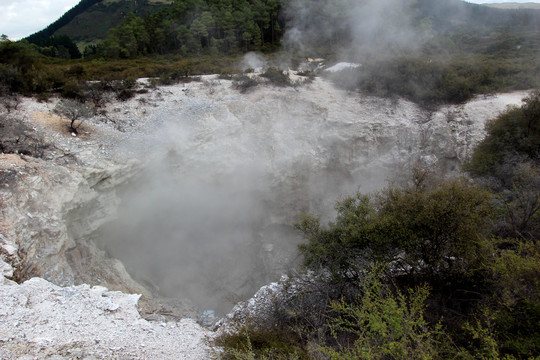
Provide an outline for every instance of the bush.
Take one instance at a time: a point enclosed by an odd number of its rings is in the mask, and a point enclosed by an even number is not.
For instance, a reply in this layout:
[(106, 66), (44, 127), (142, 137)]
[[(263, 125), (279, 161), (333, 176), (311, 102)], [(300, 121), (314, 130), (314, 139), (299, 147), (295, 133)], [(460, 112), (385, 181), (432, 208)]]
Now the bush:
[(267, 328), (265, 329), (252, 327), (248, 325), (241, 332), (235, 333), (224, 333), (214, 339), (214, 345), (222, 347), (223, 351), (220, 355), (221, 359), (253, 360), (257, 359), (264, 360), (271, 360), (308, 359), (307, 355), (302, 345), (298, 340), (296, 335), (287, 329), (279, 328)]
[(135, 92), (134, 88), (136, 87), (137, 83), (135, 78), (125, 78), (127, 79), (116, 81), (111, 81), (110, 85), (113, 91), (116, 95), (116, 98), (121, 101), (126, 101), (135, 96)]
[(540, 354), (540, 329), (538, 325), (540, 321), (540, 244), (529, 241), (515, 242), (513, 251), (504, 250), (498, 253), (489, 266), (490, 271), (491, 291), (487, 304), (493, 314), (491, 318), (495, 335), (502, 352), (511, 354), (519, 358), (531, 358)]
[(406, 294), (394, 290), (380, 282), (380, 270), (374, 269), (362, 280), (361, 293), (354, 302), (336, 301), (332, 302), (329, 310), (331, 314), (329, 321), (332, 334), (336, 342), (336, 346), (322, 346), (320, 350), (331, 359), (349, 360), (358, 359), (429, 359), (444, 358), (446, 338), (440, 325), (431, 326), (424, 318), (426, 300), (429, 294), (429, 289), (425, 286), (410, 289)]
[(261, 74), (261, 77), (265, 78), (272, 84), (276, 86), (279, 86), (283, 87), (287, 86), (291, 86), (291, 82), (288, 74), (283, 71), (279, 69), (274, 67), (269, 67), (265, 72)]
[(476, 148), (471, 159), (465, 167), (468, 171), (474, 175), (494, 175), (497, 170), (503, 163), (506, 158), (518, 155), (523, 155), (535, 161), (540, 161), (540, 90), (525, 99), (523, 106), (510, 108), (505, 112), (487, 124), (486, 128), (487, 132), (487, 136)]
[(98, 82), (85, 82), (85, 96), (88, 100), (92, 102), (95, 108), (99, 108), (105, 105), (108, 98), (108, 94), (111, 90), (110, 84), (108, 84), (105, 82), (100, 81)]
[(540, 234), (540, 100), (540, 92), (537, 91), (524, 100), (523, 106), (510, 108), (505, 112), (487, 124), (487, 136), (475, 149), (471, 158), (465, 166), (466, 170), (488, 186), (497, 193), (500, 206), (500, 217), (496, 234), (505, 237), (513, 237), (530, 240), (537, 239)]
[(245, 93), (257, 86), (259, 85), (259, 82), (255, 79), (247, 75), (241, 74), (242, 75), (237, 75), (233, 77), (233, 87), (238, 90), (242, 93)]
[(336, 206), (337, 214), (336, 221), (329, 224), (327, 228), (321, 227), (318, 218), (312, 215), (305, 215), (297, 225), (309, 242), (299, 246), (306, 265), (310, 269), (328, 271), (336, 281), (357, 281), (359, 275), (374, 262), (390, 263), (394, 272), (416, 276), (443, 277), (473, 270), (480, 260), (483, 253), (483, 237), (486, 233), (492, 213), (491, 195), (486, 191), (463, 180), (457, 180), (451, 182), (443, 183), (436, 189), (418, 188), (404, 189), (390, 188), (372, 197), (358, 194), (338, 202)]
[(62, 89), (61, 93), (62, 97), (71, 99), (75, 99), (84, 102), (86, 99), (86, 95), (84, 90), (83, 85), (78, 82), (72, 81), (70, 81), (63, 86)]
[[(536, 236), (526, 241), (509, 238), (492, 239), (492, 222), (500, 213), (499, 200), (490, 192), (464, 179), (435, 183), (416, 171), (414, 181), (406, 188), (392, 187), (370, 196), (360, 194), (340, 200), (336, 206), (337, 216), (335, 221), (323, 228), (315, 215), (305, 214), (297, 225), (308, 242), (300, 246), (308, 272), (292, 279), (286, 296), (276, 298), (271, 319), (264, 317), (265, 329), (283, 329), (313, 359), (439, 359), (443, 358), (468, 359), (502, 359), (533, 358), (540, 355), (540, 279), (540, 248)], [(252, 327), (244, 334), (237, 334), (235, 351), (226, 353), (236, 359), (273, 358), (268, 355), (278, 344), (253, 346), (258, 328)], [(535, 173), (527, 173), (522, 182), (531, 183)], [(288, 358), (280, 351), (278, 358)], [(256, 347), (266, 350), (255, 353)], [(273, 336), (266, 333), (265, 339)]]

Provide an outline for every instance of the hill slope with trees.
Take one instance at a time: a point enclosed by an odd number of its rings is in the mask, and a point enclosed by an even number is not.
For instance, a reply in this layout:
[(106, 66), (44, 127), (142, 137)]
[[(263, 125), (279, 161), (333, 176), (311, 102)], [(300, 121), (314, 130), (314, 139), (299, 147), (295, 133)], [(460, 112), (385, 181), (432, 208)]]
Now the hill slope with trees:
[[(136, 12), (128, 12), (124, 5), (132, 2), (107, 0), (98, 2), (88, 0), (80, 3), (58, 21), (45, 30), (30, 37), (35, 43), (2, 41), (3, 50), (17, 48), (16, 54), (25, 54), (23, 59), (14, 59), (7, 55), (0, 66), (2, 91), (81, 94), (76, 88), (88, 80), (121, 80), (139, 77), (160, 77), (167, 83), (192, 74), (234, 72), (235, 58), (249, 51), (275, 52), (285, 50), (293, 68), (306, 57), (326, 56), (329, 61), (347, 59), (364, 65), (332, 76), (338, 86), (378, 96), (401, 96), (429, 108), (447, 103), (460, 103), (478, 94), (540, 87), (540, 12), (532, 10), (504, 10), (466, 3), (458, 0), (444, 1), (413, 0), (399, 4), (404, 13), (387, 14), (398, 23), (392, 30), (399, 33), (402, 25), (410, 35), (408, 41), (379, 40), (358, 36), (357, 16), (373, 15), (370, 8), (350, 8), (346, 5), (364, 3), (345, 0), (310, 2), (311, 7), (303, 8), (300, 2), (284, 3), (279, 0), (175, 0), (170, 3), (150, 1), (137, 2)], [(103, 35), (102, 41), (87, 47), (81, 54), (70, 37), (60, 34), (84, 16), (95, 20), (97, 10), (118, 14), (119, 25), (108, 29), (106, 21), (93, 21), (104, 28), (101, 36), (90, 27), (84, 41), (95, 41)], [(82, 56), (86, 59), (77, 63), (55, 59), (76, 59)], [(291, 40), (292, 33), (301, 42), (297, 48)], [(142, 17), (144, 6), (154, 9)], [(373, 14), (383, 18), (387, 15), (383, 7), (383, 14)], [(385, 23), (372, 25), (378, 30)], [(325, 4), (323, 12), (316, 10)], [(375, 30), (361, 26), (360, 30)], [(76, 36), (76, 31), (70, 31), (70, 36)], [(53, 30), (55, 35), (47, 37)]]
[(29, 42), (41, 45), (52, 37), (62, 37), (67, 36), (80, 47), (81, 53), (88, 44), (95, 44), (105, 38), (109, 30), (119, 25), (123, 20), (126, 14), (132, 12), (139, 16), (144, 16), (170, 4), (171, 0), (161, 0), (163, 1), (149, 0), (134, 1), (128, 0), (81, 0), (79, 3), (46, 28), (26, 38)]

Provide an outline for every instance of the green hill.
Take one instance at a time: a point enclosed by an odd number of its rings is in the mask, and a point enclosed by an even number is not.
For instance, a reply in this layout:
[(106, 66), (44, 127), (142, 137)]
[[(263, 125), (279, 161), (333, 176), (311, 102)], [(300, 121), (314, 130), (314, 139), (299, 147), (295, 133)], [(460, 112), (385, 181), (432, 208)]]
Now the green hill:
[(75, 42), (81, 51), (89, 44), (94, 44), (104, 39), (110, 29), (119, 25), (123, 20), (126, 14), (132, 12), (138, 16), (143, 17), (163, 7), (171, 4), (173, 0), (82, 0), (78, 4), (53, 23), (46, 28), (28, 37), (28, 41), (39, 44), (43, 41), (51, 36), (67, 36)]

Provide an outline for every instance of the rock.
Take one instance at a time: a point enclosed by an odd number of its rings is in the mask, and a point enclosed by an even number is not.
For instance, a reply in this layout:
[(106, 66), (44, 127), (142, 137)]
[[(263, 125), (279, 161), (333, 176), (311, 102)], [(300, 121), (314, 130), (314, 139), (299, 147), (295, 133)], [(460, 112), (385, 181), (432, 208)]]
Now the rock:
[(137, 301), (140, 295), (130, 295), (119, 292), (112, 292), (102, 287), (90, 287), (86, 285), (62, 288), (39, 278), (34, 278), (22, 284), (0, 285), (0, 359), (22, 358), (26, 356), (49, 359), (48, 354), (61, 354), (67, 358), (85, 358), (94, 354), (101, 359), (108, 359), (140, 357), (144, 350), (146, 358), (177, 358), (206, 359), (210, 356), (209, 349), (203, 340), (211, 334), (191, 320), (180, 320), (177, 327), (165, 328), (158, 323), (147, 321), (141, 318), (137, 310)]
[(0, 284), (10, 283), (11, 282), (5, 278), (11, 278), (13, 275), (13, 270), (12, 266), (8, 264), (1, 259), (0, 260)]

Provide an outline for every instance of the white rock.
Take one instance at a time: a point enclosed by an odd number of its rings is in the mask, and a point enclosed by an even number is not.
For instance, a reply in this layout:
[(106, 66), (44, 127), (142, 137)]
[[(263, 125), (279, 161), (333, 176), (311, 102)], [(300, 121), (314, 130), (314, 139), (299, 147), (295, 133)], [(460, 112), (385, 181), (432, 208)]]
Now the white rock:
[(334, 73), (337, 72), (347, 69), (353, 69), (357, 68), (361, 66), (361, 64), (345, 62), (340, 62), (324, 70), (326, 71)]

